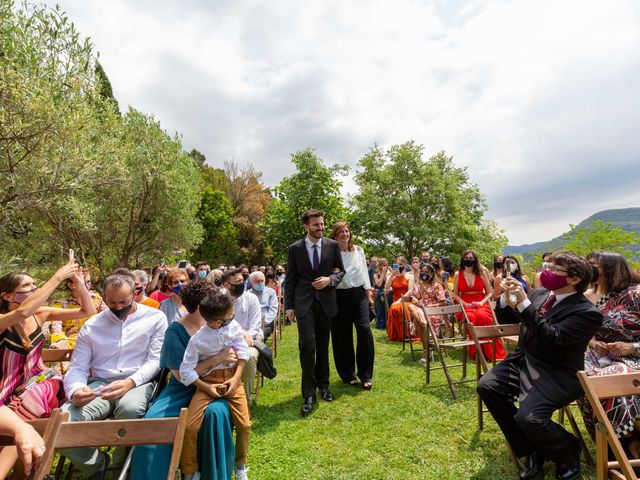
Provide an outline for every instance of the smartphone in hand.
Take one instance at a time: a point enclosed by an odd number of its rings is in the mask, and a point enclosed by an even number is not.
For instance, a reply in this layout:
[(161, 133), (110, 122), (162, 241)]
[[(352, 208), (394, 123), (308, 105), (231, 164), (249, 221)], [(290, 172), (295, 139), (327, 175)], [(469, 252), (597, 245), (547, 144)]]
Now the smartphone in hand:
[(75, 260), (75, 255), (74, 250), (70, 248), (68, 252), (68, 258), (70, 262), (76, 261)]

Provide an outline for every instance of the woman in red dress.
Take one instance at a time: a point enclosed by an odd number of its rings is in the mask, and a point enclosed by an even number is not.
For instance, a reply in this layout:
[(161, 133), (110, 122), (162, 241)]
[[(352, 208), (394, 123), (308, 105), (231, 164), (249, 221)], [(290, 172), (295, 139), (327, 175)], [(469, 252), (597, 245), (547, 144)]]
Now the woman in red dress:
[[(492, 290), (487, 275), (482, 271), (476, 252), (469, 250), (463, 253), (459, 269), (454, 276), (454, 286), (453, 297), (456, 302), (462, 305), (470, 322), (477, 326), (487, 326), (493, 324), (493, 316), (489, 302), (492, 294)], [(495, 360), (503, 360), (506, 355), (502, 342), (498, 340), (496, 345)], [(487, 360), (494, 360), (494, 355), (492, 343), (482, 345), (483, 352)], [(471, 346), (469, 350), (470, 358), (475, 359), (475, 347)], [(456, 315), (461, 318), (461, 313)]]
[[(392, 272), (386, 282), (385, 287), (385, 297), (391, 289), (393, 302), (388, 311), (387, 324), (387, 330), (388, 340), (395, 341), (401, 341), (402, 337), (403, 319), (401, 297), (406, 295), (413, 290), (413, 286), (414, 282), (412, 273), (405, 273), (406, 266), (407, 262), (405, 257), (401, 255), (394, 259)], [(407, 316), (409, 314), (407, 309)]]

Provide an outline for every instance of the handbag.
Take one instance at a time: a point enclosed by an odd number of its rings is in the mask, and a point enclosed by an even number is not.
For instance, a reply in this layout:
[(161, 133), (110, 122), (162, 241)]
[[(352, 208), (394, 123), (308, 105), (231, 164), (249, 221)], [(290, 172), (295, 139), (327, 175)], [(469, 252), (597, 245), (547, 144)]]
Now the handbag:
[(273, 358), (271, 350), (260, 340), (255, 340), (253, 346), (258, 350), (259, 354), (257, 361), (257, 369), (266, 377), (270, 379), (274, 378), (277, 374), (276, 368), (273, 362)]

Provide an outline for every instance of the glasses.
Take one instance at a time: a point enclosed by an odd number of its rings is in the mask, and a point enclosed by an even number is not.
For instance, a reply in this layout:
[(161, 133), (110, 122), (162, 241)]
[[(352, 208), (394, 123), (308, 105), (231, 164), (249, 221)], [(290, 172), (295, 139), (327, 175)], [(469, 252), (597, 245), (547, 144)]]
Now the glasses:
[(561, 269), (553, 265), (551, 265), (547, 267), (547, 270), (553, 273), (568, 273), (567, 270)]
[(227, 326), (234, 320), (235, 316), (235, 314), (232, 315), (232, 316), (226, 319), (207, 319), (207, 322), (213, 322), (217, 321), (222, 322), (221, 327), (223, 327)]

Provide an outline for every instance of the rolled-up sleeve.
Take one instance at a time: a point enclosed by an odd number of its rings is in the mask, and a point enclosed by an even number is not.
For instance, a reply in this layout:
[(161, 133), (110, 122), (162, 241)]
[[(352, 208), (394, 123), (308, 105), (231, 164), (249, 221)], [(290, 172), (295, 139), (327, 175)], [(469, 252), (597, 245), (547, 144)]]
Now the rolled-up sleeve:
[(195, 369), (198, 363), (199, 354), (192, 338), (189, 342), (185, 351), (182, 363), (179, 370), (181, 383), (187, 386), (192, 384), (199, 377)]
[(138, 386), (151, 381), (160, 370), (160, 355), (167, 327), (164, 315), (161, 315), (155, 325), (154, 332), (150, 341), (148, 353), (145, 361), (138, 371), (129, 377), (134, 382), (136, 386)]
[(92, 353), (92, 348), (88, 334), (87, 327), (82, 327), (76, 341), (72, 356), (71, 363), (64, 377), (64, 389), (67, 399), (71, 399), (75, 391), (82, 387), (87, 386), (89, 374), (89, 367), (91, 363)]
[(243, 360), (248, 361), (250, 357), (249, 347), (245, 340), (244, 335), (241, 329), (236, 335), (234, 339), (234, 342), (236, 353), (238, 360)]

